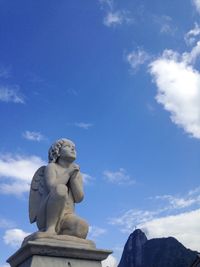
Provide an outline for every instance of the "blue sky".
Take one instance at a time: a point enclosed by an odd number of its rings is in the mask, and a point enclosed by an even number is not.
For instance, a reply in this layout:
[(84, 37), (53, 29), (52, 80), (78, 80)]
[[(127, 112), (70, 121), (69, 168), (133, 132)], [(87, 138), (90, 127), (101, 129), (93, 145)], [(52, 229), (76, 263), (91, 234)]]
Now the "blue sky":
[(149, 238), (173, 235), (187, 247), (200, 251), (200, 188), (199, 184), (200, 172), (200, 76), (199, 67), (200, 45), (200, 0), (192, 0), (161, 1), (135, 0), (63, 1), (28, 1), (22, 0), (18, 1), (0, 0), (0, 112), (1, 116), (0, 147), (0, 241), (0, 263), (3, 267), (7, 258), (18, 248), (23, 237), (37, 228), (28, 222), (28, 197), (29, 185), (34, 171), (43, 164), (47, 164), (47, 151), (52, 142), (62, 137), (75, 141), (78, 154), (77, 161), (84, 175), (85, 185), (85, 200), (77, 206), (77, 213), (88, 220), (91, 226), (89, 238), (95, 240), (99, 248), (113, 249), (114, 253), (108, 260), (109, 267), (114, 267), (120, 258), (123, 246), (130, 233), (137, 227), (142, 228)]

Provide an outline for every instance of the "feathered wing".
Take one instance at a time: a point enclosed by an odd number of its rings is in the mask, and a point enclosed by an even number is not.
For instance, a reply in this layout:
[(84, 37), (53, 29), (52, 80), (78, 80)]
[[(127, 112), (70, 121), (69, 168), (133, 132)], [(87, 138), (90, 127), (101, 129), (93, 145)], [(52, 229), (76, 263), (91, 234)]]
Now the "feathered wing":
[(43, 195), (46, 190), (45, 191), (44, 172), (46, 166), (42, 166), (36, 171), (32, 179), (30, 190), (29, 201), (29, 218), (31, 223), (35, 222), (37, 217), (37, 212), (40, 206)]

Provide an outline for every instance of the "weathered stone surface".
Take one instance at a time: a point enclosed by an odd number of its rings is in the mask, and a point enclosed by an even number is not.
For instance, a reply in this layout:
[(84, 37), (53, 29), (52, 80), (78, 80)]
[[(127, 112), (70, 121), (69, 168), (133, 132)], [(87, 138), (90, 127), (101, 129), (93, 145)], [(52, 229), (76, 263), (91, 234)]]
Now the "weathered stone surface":
[(22, 244), (22, 246), (24, 246), (30, 241), (34, 241), (38, 242), (42, 244), (48, 244), (69, 246), (81, 248), (83, 247), (86, 248), (96, 248), (96, 246), (94, 242), (93, 241), (75, 237), (74, 236), (64, 235), (50, 235), (49, 233), (43, 232), (36, 232), (30, 235), (25, 238)]
[(102, 266), (100, 262), (96, 261), (80, 260), (69, 258), (66, 259), (62, 258), (55, 257), (37, 256), (37, 255), (23, 262), (20, 266), (21, 267), (63, 267), (100, 267)]
[(41, 239), (36, 241), (29, 241), (22, 247), (12, 256), (6, 262), (10, 263), (11, 267), (43, 267), (67, 267), (65, 266), (72, 267), (80, 267), (78, 266), (87, 267), (101, 267), (101, 261), (107, 258), (113, 251), (105, 250), (101, 250), (94, 248), (88, 248), (83, 245), (78, 247), (73, 247), (65, 242), (53, 239), (44, 240)]

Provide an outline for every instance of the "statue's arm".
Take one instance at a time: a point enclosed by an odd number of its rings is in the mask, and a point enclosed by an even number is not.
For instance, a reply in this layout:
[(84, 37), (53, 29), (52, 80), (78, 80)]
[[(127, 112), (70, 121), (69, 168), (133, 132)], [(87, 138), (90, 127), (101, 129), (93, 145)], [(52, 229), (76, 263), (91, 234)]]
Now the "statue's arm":
[(71, 177), (69, 182), (71, 191), (72, 191), (72, 193), (75, 203), (78, 203), (82, 201), (84, 197), (83, 186), (83, 179), (81, 174), (79, 170), (78, 172), (74, 173)]

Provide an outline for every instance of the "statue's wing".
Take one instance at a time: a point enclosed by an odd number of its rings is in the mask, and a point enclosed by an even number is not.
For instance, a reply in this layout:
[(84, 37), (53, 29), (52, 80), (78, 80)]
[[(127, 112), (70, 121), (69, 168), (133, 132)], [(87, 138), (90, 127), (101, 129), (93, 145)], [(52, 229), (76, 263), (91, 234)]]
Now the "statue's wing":
[(40, 206), (42, 197), (44, 192), (45, 192), (44, 174), (45, 166), (42, 166), (36, 171), (32, 179), (30, 190), (29, 201), (29, 218), (31, 223), (35, 222), (37, 217), (37, 213)]

